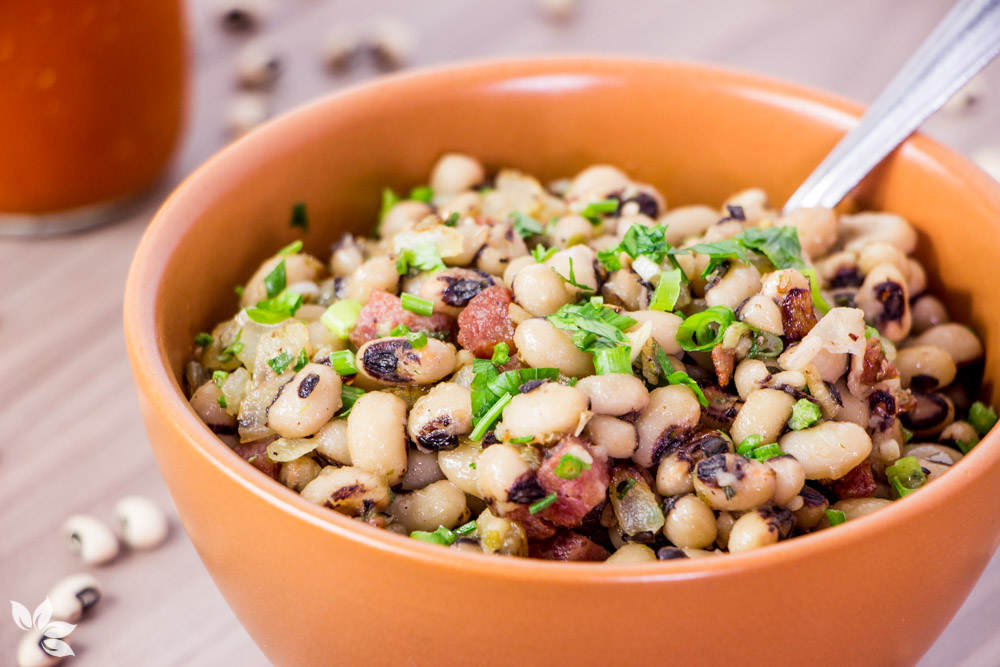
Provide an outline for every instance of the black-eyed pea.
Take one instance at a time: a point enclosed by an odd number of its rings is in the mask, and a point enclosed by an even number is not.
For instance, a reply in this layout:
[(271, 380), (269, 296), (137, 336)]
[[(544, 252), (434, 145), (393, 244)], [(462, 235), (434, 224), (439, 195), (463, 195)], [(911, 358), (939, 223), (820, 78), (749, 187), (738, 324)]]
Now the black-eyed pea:
[(453, 196), (437, 197), (440, 201), (437, 208), (437, 214), (443, 220), (448, 220), (453, 214), (457, 214), (461, 217), (474, 217), (480, 215), (483, 203), (482, 195), (478, 192), (474, 191), (466, 191)]
[(918, 294), (924, 291), (927, 286), (927, 278), (926, 271), (919, 261), (912, 259), (908, 259), (908, 274), (909, 278), (907, 286), (910, 294)]
[(837, 215), (831, 210), (821, 207), (806, 207), (796, 209), (782, 216), (777, 222), (777, 226), (795, 226), (802, 249), (810, 258), (819, 258), (826, 254), (837, 241), (838, 231)]
[(735, 443), (739, 443), (752, 435), (760, 435), (762, 443), (776, 442), (791, 414), (795, 399), (784, 391), (768, 388), (763, 388), (749, 393), (743, 405), (732, 424), (730, 433)]
[(724, 203), (722, 211), (725, 216), (736, 217), (730, 207), (738, 207), (744, 220), (752, 223), (760, 220), (770, 215), (768, 198), (766, 192), (760, 188), (750, 188), (738, 192), (730, 196)]
[(707, 286), (705, 297), (706, 304), (710, 307), (719, 306), (724, 306), (735, 309), (745, 300), (758, 293), (761, 287), (761, 274), (754, 265), (738, 261), (734, 261), (724, 276)]
[(958, 366), (963, 365), (979, 359), (983, 354), (983, 346), (978, 336), (968, 327), (963, 324), (947, 322), (933, 326), (911, 340), (911, 345), (917, 346), (930, 345), (937, 347), (946, 352)]
[(670, 497), (694, 492), (693, 475), (693, 463), (687, 458), (682, 458), (675, 451), (662, 457), (657, 467), (655, 483), (657, 493), (665, 497)]
[(262, 40), (249, 43), (238, 51), (235, 57), (235, 65), (238, 83), (245, 88), (270, 88), (279, 77), (283, 70), (281, 57), (272, 43)]
[(784, 455), (767, 459), (764, 463), (775, 472), (775, 490), (771, 502), (780, 507), (786, 507), (798, 497), (805, 483), (805, 471), (801, 464), (793, 457), (789, 455)]
[(96, 578), (88, 573), (78, 573), (67, 577), (59, 581), (52, 587), (47, 596), (52, 606), (52, 618), (64, 622), (75, 623), (101, 600), (103, 588)]
[(390, 239), (398, 233), (410, 230), (420, 221), (432, 214), (432, 208), (427, 204), (419, 201), (405, 200), (395, 204), (386, 214), (379, 225), (379, 236), (383, 239)]
[(732, 513), (726, 511), (722, 511), (717, 513), (716, 524), (717, 531), (716, 544), (720, 549), (727, 549), (731, 531), (736, 519)]
[(787, 268), (767, 273), (762, 279), (761, 295), (777, 302), (783, 301), (788, 294), (794, 290), (802, 290), (807, 291), (811, 289), (809, 279), (797, 270), (793, 268)]
[(918, 457), (917, 460), (925, 475), (927, 482), (933, 481), (951, 469), (952, 464), (939, 462), (921, 458)]
[(797, 527), (804, 530), (810, 530), (818, 525), (825, 517), (825, 511), (829, 506), (829, 501), (822, 494), (808, 486), (804, 486), (800, 492), (798, 497), (801, 503), (798, 508), (793, 510)]
[(319, 260), (312, 256), (304, 253), (296, 253), (285, 256), (274, 256), (263, 262), (245, 285), (240, 301), (241, 308), (251, 307), (268, 298), (267, 289), (265, 279), (282, 261), (285, 265), (286, 284), (290, 285), (295, 283), (307, 281), (316, 282), (324, 277), (326, 273), (326, 267)]
[(476, 518), (477, 528), (477, 533), (483, 553), (519, 556), (523, 557), (528, 555), (528, 541), (524, 530), (519, 523), (493, 514), (490, 509), (486, 509)]
[(303, 438), (317, 433), (323, 425), (328, 422), (342, 405), (341, 392), (342, 383), (339, 375), (331, 367), (314, 363), (309, 363), (294, 375), (290, 381), (284, 384), (267, 412), (267, 425), (280, 436), (286, 438)]
[(788, 537), (794, 525), (794, 516), (789, 510), (768, 505), (745, 513), (738, 518), (733, 525), (728, 540), (728, 548), (731, 553), (737, 553), (763, 547), (775, 543), (780, 539)]
[(503, 282), (508, 288), (512, 289), (514, 280), (517, 274), (523, 269), (538, 263), (532, 255), (528, 255), (511, 260), (508, 264), (503, 273)]
[(914, 391), (910, 392), (914, 403), (908, 411), (900, 415), (900, 420), (904, 426), (912, 431), (919, 438), (923, 438), (938, 435), (955, 420), (955, 409), (954, 404), (949, 397), (941, 393), (925, 393)]
[(513, 280), (513, 290), (514, 297), (518, 304), (532, 315), (537, 316), (547, 316), (555, 313), (558, 309), (574, 300), (567, 287), (567, 283), (551, 268), (543, 264), (534, 263), (519, 270)]
[[(829, 509), (841, 511), (845, 514), (847, 521), (850, 521), (872, 513), (889, 506), (893, 501), (887, 499), (871, 497), (864, 498), (853, 498), (840, 500), (833, 504)], [(826, 528), (830, 527), (829, 520), (825, 515), (820, 521), (816, 528)]]
[(473, 188), (485, 180), (485, 171), (481, 163), (474, 158), (464, 154), (454, 153), (448, 153), (441, 156), (432, 167), (430, 179), (430, 186), (436, 194), (445, 195), (455, 195)]
[(383, 290), (393, 294), (397, 294), (400, 277), (394, 260), (387, 256), (380, 256), (369, 259), (354, 271), (347, 280), (346, 297), (362, 304), (367, 303), (371, 293), (376, 290)]
[[(577, 245), (558, 251), (545, 261), (544, 265), (549, 267), (564, 278), (571, 278), (577, 283), (585, 286), (592, 291), (597, 291), (599, 277), (595, 268), (596, 254), (594, 250), (586, 245)], [(581, 289), (566, 282), (565, 286), (572, 296), (580, 295)], [(570, 276), (571, 268), (574, 275)]]
[(627, 175), (616, 167), (608, 165), (593, 165), (583, 170), (574, 177), (565, 195), (566, 201), (595, 201), (604, 199), (606, 196), (624, 189), (631, 182)]
[(955, 443), (962, 442), (967, 444), (976, 442), (980, 439), (978, 433), (972, 425), (965, 421), (955, 421), (942, 430), (939, 438), (942, 442), (949, 443)]
[(110, 562), (118, 555), (120, 549), (118, 539), (108, 526), (92, 516), (79, 514), (71, 516), (62, 524), (62, 531), (69, 544), (70, 550), (78, 555), (84, 563), (98, 565)]
[(658, 223), (666, 227), (665, 240), (673, 246), (680, 246), (688, 239), (701, 236), (709, 228), (717, 223), (720, 217), (719, 212), (713, 208), (701, 205), (690, 205), (673, 208), (658, 219)]
[(713, 511), (702, 501), (697, 496), (689, 494), (671, 498), (665, 505), (665, 522), (663, 530), (664, 535), (670, 542), (679, 547), (703, 549), (707, 548), (715, 542), (717, 535), (717, 528), (716, 517)]
[(369, 28), (368, 43), (372, 54), (377, 64), (384, 69), (395, 69), (403, 66), (413, 58), (417, 47), (417, 34), (406, 22), (391, 16), (385, 16), (375, 20)]
[(530, 367), (554, 367), (567, 376), (580, 378), (594, 374), (593, 355), (578, 350), (568, 335), (555, 327), (545, 318), (533, 318), (519, 324), (515, 330), (514, 340), (520, 360)]
[(601, 293), (608, 304), (617, 305), (629, 310), (638, 310), (648, 305), (650, 290), (639, 275), (631, 270), (623, 268), (610, 273), (602, 286)]
[(157, 547), (166, 540), (169, 530), (169, 525), (166, 515), (160, 507), (150, 499), (136, 495), (131, 495), (122, 498), (115, 504), (114, 511), (122, 541), (131, 548), (143, 550)]
[(454, 372), (457, 361), (457, 354), (454, 345), (429, 337), (421, 348), (414, 348), (405, 336), (397, 336), (371, 340), (363, 344), (358, 350), (356, 355), (359, 375), (374, 385), (391, 386), (426, 385), (435, 383)]
[(409, 493), (398, 494), (389, 506), (388, 511), (395, 521), (406, 527), (408, 531), (432, 531), (441, 526), (451, 529), (469, 517), (465, 494), (448, 480), (441, 480)]
[(648, 468), (657, 464), (662, 455), (662, 446), (666, 444), (666, 439), (660, 436), (668, 436), (671, 431), (682, 433), (689, 431), (697, 425), (701, 415), (701, 407), (692, 390), (683, 385), (672, 385), (655, 389), (649, 394), (649, 401), (636, 420), (636, 428), (638, 435), (638, 446), (632, 458), (638, 464)]
[(950, 318), (945, 305), (936, 297), (925, 294), (914, 299), (911, 305), (911, 311), (912, 323), (911, 334), (918, 336), (935, 326), (949, 322)]
[(837, 382), (844, 374), (848, 369), (849, 358), (847, 353), (839, 352), (833, 352), (823, 347), (813, 358), (812, 364), (821, 379), (826, 382), (833, 383)]
[[(700, 240), (702, 243), (711, 243), (731, 238), (743, 230), (743, 223), (734, 219), (728, 219), (720, 222), (707, 230)], [(701, 255), (704, 261), (704, 265), (699, 265), (702, 272), (707, 264), (708, 255)]]
[(845, 381), (838, 381), (835, 386), (841, 399), (842, 406), (837, 415), (837, 419), (841, 421), (848, 421), (864, 428), (870, 423), (871, 411), (867, 401), (858, 398), (851, 394)]
[(364, 250), (352, 234), (345, 234), (331, 249), (330, 269), (333, 276), (344, 277), (350, 275), (364, 262)]
[(635, 427), (630, 423), (621, 419), (605, 415), (594, 415), (588, 423), (583, 434), (596, 446), (603, 446), (608, 456), (614, 458), (630, 458), (636, 449), (638, 442)]
[(496, 511), (503, 514), (521, 505), (534, 502), (542, 498), (545, 494), (527, 462), (522, 456), (518, 446), (500, 443), (485, 448), (478, 457), (476, 470), (478, 475), (479, 495)]
[(783, 453), (792, 455), (801, 465), (805, 473), (805, 478), (810, 480), (827, 479), (840, 479), (869, 456), (872, 450), (872, 441), (865, 429), (851, 422), (826, 421), (816, 426), (798, 431), (791, 431), (780, 438), (779, 445)]
[(948, 385), (956, 378), (957, 368), (953, 359), (945, 350), (933, 345), (916, 345), (899, 350), (893, 363), (899, 372), (901, 381), (904, 388), (912, 387), (921, 391), (934, 390)]
[(434, 452), (458, 447), (460, 436), (470, 433), (472, 429), (471, 391), (453, 382), (445, 382), (434, 386), (428, 393), (418, 399), (409, 413), (408, 422), (408, 432), (411, 439), (425, 452)]
[(501, 422), (496, 426), (496, 436), (503, 441), (531, 437), (538, 443), (545, 444), (554, 442), (569, 434), (575, 435), (582, 431), (591, 415), (588, 408), (589, 400), (586, 394), (579, 389), (554, 382), (545, 382), (525, 392), (515, 395), (503, 410)]
[(557, 220), (549, 235), (556, 247), (560, 249), (565, 249), (578, 244), (587, 242), (593, 237), (595, 228), (589, 221), (579, 215), (569, 214), (561, 217)]
[(44, 629), (30, 627), (19, 639), (17, 646), (16, 659), (17, 667), (46, 667), (60, 663), (63, 655), (72, 655), (68, 652), (64, 652), (60, 655), (54, 655), (50, 652), (60, 648), (63, 652), (67, 649), (72, 650), (69, 645), (72, 640), (68, 638), (61, 639), (57, 638), (49, 638), (43, 633)]
[(347, 446), (347, 419), (337, 419), (329, 422), (320, 429), (315, 438), (318, 444), (315, 451), (328, 461), (341, 465), (351, 465), (351, 460), (349, 450)]
[(907, 221), (895, 214), (880, 212), (864, 212), (853, 215), (840, 216), (839, 242), (846, 250), (859, 252), (872, 243), (883, 242), (892, 244), (909, 256), (916, 249), (917, 237), (915, 230)]
[(434, 310), (454, 317), (458, 316), (463, 308), (477, 295), (483, 290), (495, 284), (494, 280), (490, 275), (476, 269), (450, 268), (435, 273), (424, 281), (419, 290), (419, 296), (430, 301), (434, 304)]
[(909, 333), (912, 321), (909, 303), (909, 291), (907, 285), (907, 279), (893, 264), (883, 263), (873, 268), (867, 275), (855, 298), (857, 304), (864, 312), (866, 320), (873, 321), (881, 334), (894, 343), (902, 341)]
[(575, 388), (585, 394), (590, 399), (590, 409), (597, 415), (621, 416), (643, 410), (649, 402), (649, 393), (643, 381), (631, 374), (605, 374), (587, 377), (578, 381)]
[(626, 332), (633, 332), (646, 323), (652, 323), (651, 338), (663, 348), (666, 355), (676, 355), (682, 351), (676, 339), (677, 331), (683, 321), (681, 317), (673, 313), (648, 310), (640, 310), (626, 313), (626, 314), (638, 323), (629, 328)]
[[(913, 456), (934, 462), (948, 464), (953, 464), (958, 462), (963, 456), (961, 452), (954, 448), (944, 445), (933, 443), (913, 443), (905, 446), (903, 452), (903, 456)], [(943, 436), (949, 431), (946, 428), (942, 435)], [(955, 424), (965, 424), (965, 422), (955, 422)], [(974, 430), (972, 434), (978, 437)]]
[(364, 393), (356, 401), (347, 420), (347, 446), (353, 465), (384, 478), (391, 485), (398, 483), (406, 473), (407, 459), (407, 439), (405, 431), (407, 406), (404, 400), (395, 395), (379, 391)]
[(476, 266), (481, 270), (496, 276), (502, 275), (508, 264), (519, 257), (528, 256), (529, 252), (523, 238), (513, 228), (509, 222), (494, 222), (489, 225), (485, 244), (481, 248), (476, 258)]
[(350, 516), (359, 516), (372, 510), (383, 511), (389, 507), (390, 493), (389, 486), (384, 476), (353, 466), (340, 467), (328, 466), (323, 468), (317, 476), (302, 489), (301, 494), (308, 501)]
[(744, 401), (754, 392), (763, 388), (766, 383), (770, 380), (771, 375), (763, 361), (756, 359), (744, 359), (737, 364), (734, 373), (734, 383), (738, 393)]
[(478, 460), (480, 453), (480, 449), (469, 442), (464, 442), (454, 449), (437, 452), (437, 464), (446, 478), (467, 494), (480, 498), (482, 497), (478, 484)]
[(757, 507), (769, 501), (773, 497), (776, 486), (776, 476), (774, 471), (759, 461), (747, 459), (735, 454), (717, 454), (696, 463), (694, 473), (694, 489), (698, 496), (713, 509), (729, 511), (742, 511)]
[(865, 276), (881, 264), (892, 264), (909, 282), (910, 274), (910, 261), (906, 254), (894, 245), (884, 242), (874, 242), (859, 250), (857, 254), (857, 267)]
[(783, 319), (780, 307), (771, 299), (759, 294), (754, 294), (741, 305), (737, 313), (740, 320), (760, 330), (780, 336), (784, 335)]
[(304, 489), (306, 485), (318, 476), (322, 468), (311, 456), (303, 456), (282, 464), (278, 476), (278, 481), (287, 487), (295, 491), (300, 492)]
[(435, 482), (446, 479), (438, 464), (437, 454), (432, 452), (425, 452), (412, 448), (407, 453), (407, 471), (400, 483), (404, 491), (412, 491), (423, 488)]
[(625, 564), (651, 562), (655, 562), (657, 559), (656, 553), (649, 547), (643, 544), (633, 543), (626, 543), (603, 562), (607, 564)]
[(230, 434), (236, 431), (236, 420), (235, 415), (231, 415), (223, 405), (219, 398), (225, 401), (222, 390), (218, 387), (214, 381), (210, 380), (198, 388), (192, 395), (189, 402), (192, 408), (201, 420), (214, 432), (221, 434)]

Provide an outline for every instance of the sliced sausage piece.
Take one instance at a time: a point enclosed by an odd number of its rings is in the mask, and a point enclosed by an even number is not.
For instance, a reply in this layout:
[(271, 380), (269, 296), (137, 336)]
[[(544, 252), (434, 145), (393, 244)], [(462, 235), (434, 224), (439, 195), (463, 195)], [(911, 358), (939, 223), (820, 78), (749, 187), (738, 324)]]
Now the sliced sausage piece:
[(431, 334), (453, 334), (456, 328), (454, 319), (444, 314), (436, 313), (428, 317), (418, 315), (404, 309), (400, 298), (382, 290), (374, 290), (366, 303), (360, 311), (357, 323), (350, 336), (350, 341), (358, 347), (370, 340), (389, 335), (391, 331), (401, 324), (406, 326), (412, 331), (419, 331)]
[(479, 358), (491, 358), (495, 344), (506, 341), (512, 358), (516, 352), (514, 341), (514, 326), (509, 317), (509, 307), (512, 301), (511, 291), (502, 286), (494, 285), (483, 290), (471, 299), (458, 318), (458, 343)]
[(529, 547), (529, 555), (534, 558), (564, 561), (604, 561), (610, 556), (610, 552), (587, 537), (571, 531), (563, 531), (550, 538), (542, 541), (532, 542)]
[(580, 438), (571, 436), (563, 439), (558, 445), (551, 449), (538, 470), (537, 478), (546, 494), (557, 493), (555, 501), (536, 515), (556, 525), (571, 528), (579, 526), (584, 517), (606, 498), (609, 480), (609, 472), (606, 457), (597, 453)]

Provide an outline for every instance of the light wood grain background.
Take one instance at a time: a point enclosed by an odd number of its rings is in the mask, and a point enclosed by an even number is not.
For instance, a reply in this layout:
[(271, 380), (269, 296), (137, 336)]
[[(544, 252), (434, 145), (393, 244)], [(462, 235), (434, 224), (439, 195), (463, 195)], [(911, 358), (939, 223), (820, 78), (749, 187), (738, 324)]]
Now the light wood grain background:
[[(34, 609), (57, 579), (84, 568), (66, 551), (58, 526), (70, 513), (85, 512), (109, 520), (113, 502), (126, 493), (143, 493), (171, 507), (144, 437), (126, 361), (120, 315), (123, 285), (131, 255), (157, 203), (172, 185), (225, 143), (224, 109), (234, 93), (233, 53), (250, 38), (221, 34), (212, 21), (212, 5), (200, 1), (191, 3), (192, 106), (187, 134), (171, 174), (148, 209), (128, 220), (83, 234), (38, 240), (0, 240), (0, 601), (17, 600)], [(582, 0), (575, 18), (559, 25), (543, 18), (531, 0), (476, 1), (466, 0), (277, 0), (260, 37), (271, 40), (283, 57), (286, 71), (270, 97), (275, 112), (379, 73), (367, 59), (342, 76), (332, 76), (323, 71), (318, 55), (323, 34), (334, 24), (348, 22), (363, 27), (382, 14), (402, 18), (416, 31), (419, 41), (414, 66), (474, 58), (558, 52), (634, 54), (720, 63), (807, 83), (864, 101), (870, 100), (948, 8), (950, 2), (923, 0), (668, 0)], [(69, 638), (78, 654), (68, 665), (264, 665), (268, 663), (220, 597), (174, 517), (172, 534), (165, 546), (151, 553), (126, 553), (110, 566), (91, 569), (106, 587), (106, 600)], [(1000, 666), (1000, 556), (993, 563), (953, 622), (920, 664), (924, 666)], [(962, 115), (940, 115), (929, 122), (925, 131), (964, 152), (1000, 145), (1000, 70), (995, 64), (983, 76), (990, 86), (981, 102)], [(11, 664), (20, 632), (0, 610), (0, 665)], [(887, 590), (870, 593), (887, 596), (900, 582), (887, 582)]]

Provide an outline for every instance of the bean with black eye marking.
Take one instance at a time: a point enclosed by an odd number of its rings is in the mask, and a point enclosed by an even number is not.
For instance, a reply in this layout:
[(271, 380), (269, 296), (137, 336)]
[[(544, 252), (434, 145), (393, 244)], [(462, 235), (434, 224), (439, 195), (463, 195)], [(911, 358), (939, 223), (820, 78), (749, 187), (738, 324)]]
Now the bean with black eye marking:
[(665, 497), (671, 497), (693, 492), (694, 488), (692, 475), (694, 464), (688, 457), (683, 457), (677, 452), (672, 452), (661, 458), (657, 468), (655, 484), (657, 493)]
[(584, 169), (574, 177), (565, 195), (566, 201), (594, 201), (603, 199), (608, 195), (624, 189), (631, 182), (627, 175), (616, 167), (608, 165), (594, 165)]
[(580, 378), (594, 374), (593, 355), (578, 350), (568, 335), (554, 327), (546, 318), (533, 318), (523, 322), (517, 326), (514, 336), (515, 345), (518, 351), (518, 356), (526, 365), (537, 368), (546, 367), (554, 367), (567, 376)]
[(734, 261), (727, 272), (715, 282), (711, 283), (705, 293), (705, 300), (708, 307), (723, 306), (734, 309), (745, 300), (757, 294), (761, 288), (761, 274), (752, 264), (748, 264), (738, 261)]
[(855, 298), (858, 306), (864, 311), (866, 321), (873, 321), (882, 336), (895, 343), (902, 341), (909, 333), (912, 323), (912, 318), (909, 303), (909, 292), (906, 278), (893, 264), (883, 263), (872, 269), (867, 275)]
[(458, 316), (463, 308), (477, 295), (484, 289), (495, 284), (494, 278), (478, 269), (451, 268), (435, 273), (424, 281), (419, 291), (419, 296), (430, 301), (434, 304), (434, 310), (454, 317)]
[(527, 266), (518, 271), (513, 280), (513, 289), (514, 297), (518, 304), (534, 316), (547, 316), (553, 314), (561, 307), (572, 302), (574, 298), (570, 293), (564, 280), (554, 270), (543, 264), (536, 263)]
[(615, 373), (587, 377), (578, 381), (575, 387), (590, 399), (590, 409), (597, 415), (620, 416), (643, 410), (649, 402), (649, 393), (644, 383), (638, 378), (630, 374), (619, 374)]
[(51, 603), (53, 619), (71, 623), (75, 623), (101, 600), (103, 592), (102, 586), (95, 577), (88, 573), (78, 573), (67, 577), (56, 583), (49, 592), (47, 596)]
[(437, 382), (453, 372), (457, 362), (457, 354), (453, 345), (428, 337), (424, 346), (418, 349), (413, 347), (405, 336), (374, 339), (364, 343), (358, 350), (356, 356), (360, 375), (374, 385), (427, 385)]
[(906, 254), (910, 254), (916, 249), (917, 237), (915, 230), (905, 219), (892, 213), (876, 212), (864, 212), (852, 215), (844, 215), (840, 217), (839, 241), (847, 251), (861, 251), (868, 245), (877, 242), (884, 242), (892, 244)]
[(537, 443), (546, 444), (561, 439), (564, 435), (577, 433), (585, 424), (590, 415), (588, 411), (588, 398), (581, 390), (554, 382), (546, 382), (529, 392), (515, 395), (503, 410), (501, 422), (496, 426), (496, 436), (502, 440), (517, 439), (532, 436)]
[(407, 471), (401, 482), (402, 490), (411, 491), (423, 488), (446, 477), (439, 467), (436, 453), (424, 452), (414, 448), (409, 448), (407, 456)]
[(798, 496), (805, 483), (805, 471), (803, 467), (793, 456), (785, 455), (768, 459), (764, 463), (775, 472), (775, 489), (772, 502), (781, 507), (785, 507)]
[(240, 302), (241, 308), (251, 307), (268, 298), (267, 289), (265, 279), (283, 260), (285, 264), (286, 284), (290, 285), (300, 282), (310, 281), (315, 282), (321, 279), (326, 273), (326, 269), (322, 262), (310, 255), (303, 253), (298, 253), (282, 257), (274, 256), (263, 262), (244, 287)]
[(706, 504), (694, 495), (689, 494), (671, 498), (666, 505), (666, 517), (663, 533), (675, 546), (702, 549), (707, 548), (715, 542), (717, 535), (717, 526), (715, 514)]
[(328, 461), (342, 465), (351, 465), (351, 459), (347, 444), (347, 419), (335, 419), (323, 426), (315, 437), (318, 443), (315, 451)]
[(738, 316), (740, 320), (758, 329), (780, 336), (784, 335), (784, 329), (781, 309), (774, 301), (760, 294), (754, 294), (739, 307)]
[(763, 388), (766, 382), (770, 379), (771, 375), (763, 361), (755, 359), (745, 359), (736, 366), (733, 378), (735, 386), (740, 397), (745, 401), (753, 392)]
[(776, 476), (774, 471), (762, 463), (755, 460), (746, 459), (736, 454), (717, 454), (703, 460), (696, 464), (693, 478), (695, 493), (714, 510), (741, 511), (757, 507), (767, 502), (774, 494), (776, 486)]
[(730, 432), (734, 442), (738, 444), (752, 435), (759, 435), (763, 444), (775, 442), (791, 415), (795, 399), (786, 393), (777, 389), (763, 388), (752, 392), (746, 397), (745, 402), (732, 424)]
[(810, 487), (804, 485), (798, 497), (802, 501), (798, 509), (792, 510), (796, 520), (796, 526), (803, 530), (809, 530), (817, 526), (821, 520), (825, 518), (825, 511), (829, 506), (829, 501), (821, 493)]
[(494, 221), (489, 225), (485, 241), (476, 257), (476, 264), (477, 268), (492, 275), (501, 275), (506, 267), (511, 261), (529, 254), (526, 244), (519, 233), (515, 231), (510, 223), (505, 221)]
[(629, 422), (613, 417), (605, 415), (595, 415), (588, 423), (584, 431), (584, 435), (589, 438), (591, 442), (598, 446), (603, 446), (608, 456), (614, 458), (630, 458), (636, 449), (638, 442), (635, 427)]
[(319, 474), (302, 489), (301, 494), (306, 500), (350, 516), (359, 516), (372, 509), (383, 511), (388, 507), (390, 494), (388, 483), (383, 476), (357, 467), (348, 466), (342, 467), (327, 466), (322, 469)]
[(649, 402), (636, 419), (636, 427), (638, 435), (638, 446), (632, 458), (638, 464), (648, 468), (658, 463), (661, 453), (657, 451), (658, 445), (662, 444), (662, 438), (675, 431), (683, 433), (692, 430), (697, 424), (701, 415), (701, 407), (692, 390), (684, 385), (673, 385), (654, 389), (649, 396)]
[(424, 451), (433, 452), (456, 448), (459, 443), (459, 436), (469, 434), (472, 429), (471, 391), (451, 381), (434, 386), (428, 393), (417, 400), (410, 412), (408, 420), (408, 432), (411, 439)]
[(498, 512), (503, 513), (511, 511), (520, 505), (532, 503), (544, 497), (545, 493), (527, 462), (522, 458), (518, 447), (501, 443), (485, 448), (478, 457), (476, 470), (480, 497)]
[(347, 445), (353, 465), (383, 477), (393, 486), (403, 478), (407, 465), (407, 440), (405, 430), (407, 406), (403, 399), (384, 391), (367, 392), (357, 399), (347, 420)]
[(220, 435), (233, 434), (236, 430), (236, 415), (230, 415), (226, 409), (220, 404), (219, 399), (224, 396), (221, 390), (214, 381), (209, 380), (198, 388), (191, 397), (189, 402), (200, 419), (214, 432)]
[(437, 459), (438, 465), (446, 478), (467, 494), (478, 498), (482, 498), (478, 483), (478, 459), (481, 450), (473, 444), (467, 441), (462, 443), (455, 449), (438, 452)]
[(773, 544), (789, 535), (794, 525), (795, 521), (793, 514), (789, 510), (770, 506), (764, 506), (743, 514), (736, 520), (731, 529), (728, 541), (728, 548), (731, 554), (750, 550)]
[(602, 286), (601, 293), (608, 304), (618, 305), (628, 310), (637, 310), (648, 306), (651, 290), (638, 274), (629, 269), (620, 269), (610, 273), (607, 279)]
[[(853, 498), (840, 500), (832, 505), (830, 509), (844, 512), (847, 520), (851, 521), (889, 506), (893, 501), (881, 498), (865, 497), (867, 498)], [(826, 528), (830, 527), (829, 521), (828, 517), (824, 516), (819, 523), (818, 528)]]
[(283, 438), (301, 438), (315, 434), (328, 422), (342, 405), (341, 390), (342, 384), (340, 376), (330, 367), (321, 364), (309, 363), (294, 375), (290, 382), (284, 385), (267, 412), (267, 425)]
[(947, 323), (950, 318), (946, 308), (939, 298), (926, 294), (915, 298), (911, 305), (912, 325), (911, 333), (919, 335), (940, 324)]
[(893, 362), (900, 375), (900, 379), (904, 388), (913, 387), (921, 391), (927, 391), (937, 389), (948, 385), (955, 379), (957, 372), (957, 367), (952, 357), (945, 350), (933, 345), (916, 345), (898, 350)]
[(655, 562), (657, 559), (656, 553), (649, 547), (643, 544), (633, 543), (628, 543), (623, 545), (604, 561), (605, 564), (622, 564), (648, 562)]
[(420, 489), (407, 493), (397, 495), (388, 508), (388, 513), (409, 531), (432, 531), (441, 526), (451, 529), (469, 517), (465, 494), (447, 479), (432, 483)]

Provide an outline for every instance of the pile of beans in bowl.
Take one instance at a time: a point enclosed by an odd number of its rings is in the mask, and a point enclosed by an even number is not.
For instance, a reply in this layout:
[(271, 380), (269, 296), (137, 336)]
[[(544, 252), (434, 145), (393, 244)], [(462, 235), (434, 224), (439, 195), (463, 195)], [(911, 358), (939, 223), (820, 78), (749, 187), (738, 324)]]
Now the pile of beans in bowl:
[[(191, 405), (207, 426), (253, 467), (315, 504), (401, 535), (466, 551), (559, 560), (629, 562), (705, 557), (750, 550), (857, 519), (918, 490), (949, 470), (998, 420), (993, 409), (975, 400), (981, 384), (983, 346), (970, 327), (953, 322), (921, 264), (913, 257), (918, 237), (908, 221), (885, 211), (841, 215), (820, 207), (778, 214), (760, 189), (738, 191), (721, 206), (668, 206), (660, 191), (612, 166), (592, 165), (575, 176), (545, 184), (513, 168), (490, 175), (474, 157), (447, 153), (434, 165), (428, 182), (403, 196), (384, 190), (382, 210), (372, 237), (343, 236), (321, 260), (295, 242), (266, 260), (238, 291), (241, 306), (235, 316), (198, 335), (186, 373)], [(292, 208), (291, 225), (306, 230), (309, 214), (301, 203)]]

